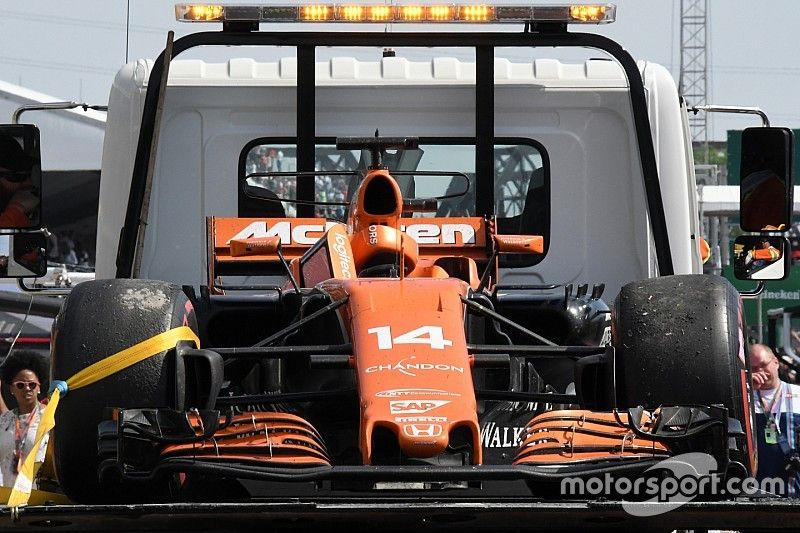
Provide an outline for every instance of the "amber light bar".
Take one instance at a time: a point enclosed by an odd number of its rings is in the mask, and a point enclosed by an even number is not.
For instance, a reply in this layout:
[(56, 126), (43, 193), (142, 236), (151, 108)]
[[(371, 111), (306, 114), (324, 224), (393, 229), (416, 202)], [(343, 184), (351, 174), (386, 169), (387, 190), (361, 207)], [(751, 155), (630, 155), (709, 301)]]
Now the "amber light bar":
[(287, 22), (368, 23), (503, 23), (526, 22), (554, 22), (572, 24), (604, 24), (614, 22), (616, 15), (616, 6), (612, 4), (574, 4), (529, 6), (519, 5), (467, 4), (447, 4), (433, 5), (411, 4), (328, 4), (320, 3), (300, 5), (243, 5), (179, 4), (175, 6), (176, 20), (184, 22), (226, 22), (283, 23)]

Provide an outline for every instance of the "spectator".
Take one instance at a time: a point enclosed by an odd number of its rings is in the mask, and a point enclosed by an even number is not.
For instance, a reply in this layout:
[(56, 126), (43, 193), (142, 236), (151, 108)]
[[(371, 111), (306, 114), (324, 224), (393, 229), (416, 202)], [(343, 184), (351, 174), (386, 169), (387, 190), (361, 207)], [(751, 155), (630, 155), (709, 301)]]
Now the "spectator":
[(72, 231), (67, 231), (62, 236), (62, 242), (60, 246), (62, 254), (62, 258), (61, 261), (66, 264), (73, 266), (77, 264), (78, 260), (76, 252), (76, 245)]
[(756, 433), (758, 445), (758, 479), (773, 478), (784, 478), (787, 483), (787, 495), (792, 496), (800, 494), (800, 477), (790, 461), (795, 452), (797, 426), (800, 421), (800, 386), (781, 381), (779, 377), (779, 361), (770, 348), (762, 344), (752, 344), (749, 351), (754, 391), (754, 404), (756, 415)]
[(59, 241), (58, 237), (55, 232), (49, 232), (48, 237), (48, 259), (58, 262), (60, 260)]
[[(0, 486), (13, 487), (18, 473), (27, 455), (32, 451), (36, 434), (44, 406), (38, 401), (43, 381), (48, 375), (47, 365), (43, 357), (35, 352), (20, 350), (12, 353), (3, 363), (0, 374), (3, 382), (10, 385), (11, 393), (18, 404), (15, 408), (7, 411), (0, 415)], [(36, 462), (43, 462), (47, 444), (47, 436), (36, 453)]]
[(758, 248), (748, 252), (748, 257), (745, 262), (748, 263), (754, 261), (753, 265), (758, 265), (760, 260), (762, 265), (772, 262), (781, 258), (781, 253), (779, 249), (772, 245), (769, 239), (765, 238), (760, 240)]

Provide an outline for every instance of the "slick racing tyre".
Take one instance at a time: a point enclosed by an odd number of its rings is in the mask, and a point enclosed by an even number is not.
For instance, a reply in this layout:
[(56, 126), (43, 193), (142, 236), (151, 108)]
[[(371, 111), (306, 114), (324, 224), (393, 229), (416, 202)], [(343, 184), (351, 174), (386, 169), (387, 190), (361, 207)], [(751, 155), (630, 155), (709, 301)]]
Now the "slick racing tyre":
[[(188, 325), (197, 333), (196, 317), (190, 302), (179, 286), (159, 281), (132, 279), (110, 279), (84, 282), (76, 286), (67, 297), (54, 323), (52, 354), (52, 373), (54, 379), (65, 381), (79, 371), (106, 357), (177, 326)], [(80, 503), (112, 502), (139, 497), (121, 487), (102, 486), (98, 480), (98, 423), (103, 419), (105, 407), (167, 407), (175, 404), (175, 358), (167, 356), (175, 350), (167, 350), (86, 387), (70, 391), (61, 399), (56, 415), (56, 424), (53, 435), (55, 467), (60, 484), (69, 498)], [(156, 491), (149, 487), (140, 492), (155, 495)]]
[(738, 292), (725, 278), (709, 275), (675, 275), (629, 283), (623, 287), (616, 299), (612, 313), (612, 337), (616, 353), (617, 400), (622, 409), (641, 405), (650, 409), (663, 405), (703, 405), (722, 404), (728, 408), (728, 416), (739, 420), (746, 436), (737, 438), (736, 451), (731, 451), (731, 460), (740, 463), (749, 471), (754, 467), (755, 455), (752, 433), (754, 415), (750, 397), (750, 381), (745, 354), (742, 311)]

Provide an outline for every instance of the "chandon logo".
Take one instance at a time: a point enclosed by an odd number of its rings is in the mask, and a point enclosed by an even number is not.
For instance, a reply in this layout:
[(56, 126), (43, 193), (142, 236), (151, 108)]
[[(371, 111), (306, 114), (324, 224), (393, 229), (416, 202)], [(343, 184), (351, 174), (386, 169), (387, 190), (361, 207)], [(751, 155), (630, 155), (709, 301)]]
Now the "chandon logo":
[(371, 373), (389, 371), (396, 371), (412, 377), (416, 377), (416, 372), (435, 371), (465, 373), (465, 368), (443, 363), (422, 363), (412, 362), (417, 356), (411, 356), (401, 360), (396, 363), (370, 366), (366, 368), (366, 373)]

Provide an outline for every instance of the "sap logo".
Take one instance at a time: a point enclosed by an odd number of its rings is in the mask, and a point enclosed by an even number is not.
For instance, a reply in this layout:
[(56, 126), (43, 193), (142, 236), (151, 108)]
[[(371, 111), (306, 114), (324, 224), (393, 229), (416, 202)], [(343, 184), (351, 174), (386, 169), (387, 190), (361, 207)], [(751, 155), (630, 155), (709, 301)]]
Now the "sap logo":
[(302, 224), (292, 225), (292, 222), (288, 221), (277, 222), (268, 228), (266, 221), (254, 221), (244, 228), (230, 239), (240, 239), (279, 236), (282, 245), (298, 244), (303, 245), (311, 245), (317, 242), (328, 229), (337, 224), (334, 222), (327, 222), (324, 224)]
[(418, 388), (412, 388), (410, 389), (393, 389), (381, 391), (375, 394), (376, 397), (389, 398), (395, 398), (407, 396), (446, 396), (459, 397), (460, 394), (438, 389)]
[(417, 438), (432, 438), (440, 436), (442, 434), (443, 430), (442, 426), (438, 424), (407, 424), (403, 426), (403, 431), (406, 436)]
[(409, 401), (390, 401), (390, 412), (393, 414), (420, 414), (428, 412), (432, 410), (450, 403), (450, 401), (436, 400), (430, 400), (426, 401), (422, 400), (413, 400)]
[(515, 427), (499, 426), (494, 422), (489, 422), (481, 429), (480, 438), (484, 448), (506, 448), (517, 447), (522, 444), (522, 436), (525, 431), (525, 427)]
[(396, 363), (370, 366), (365, 369), (366, 373), (371, 373), (389, 371), (397, 371), (408, 376), (417, 377), (415, 372), (424, 371), (431, 371), (433, 370), (447, 372), (456, 372), (464, 375), (465, 369), (462, 367), (458, 367), (453, 365), (442, 363), (421, 363), (409, 362), (417, 357), (412, 356)]
[[(401, 225), (401, 230), (414, 239), (419, 244), (475, 244), (475, 230), (470, 224), (431, 224), (419, 223), (417, 224)], [(460, 242), (456, 240), (456, 235), (460, 235)]]

